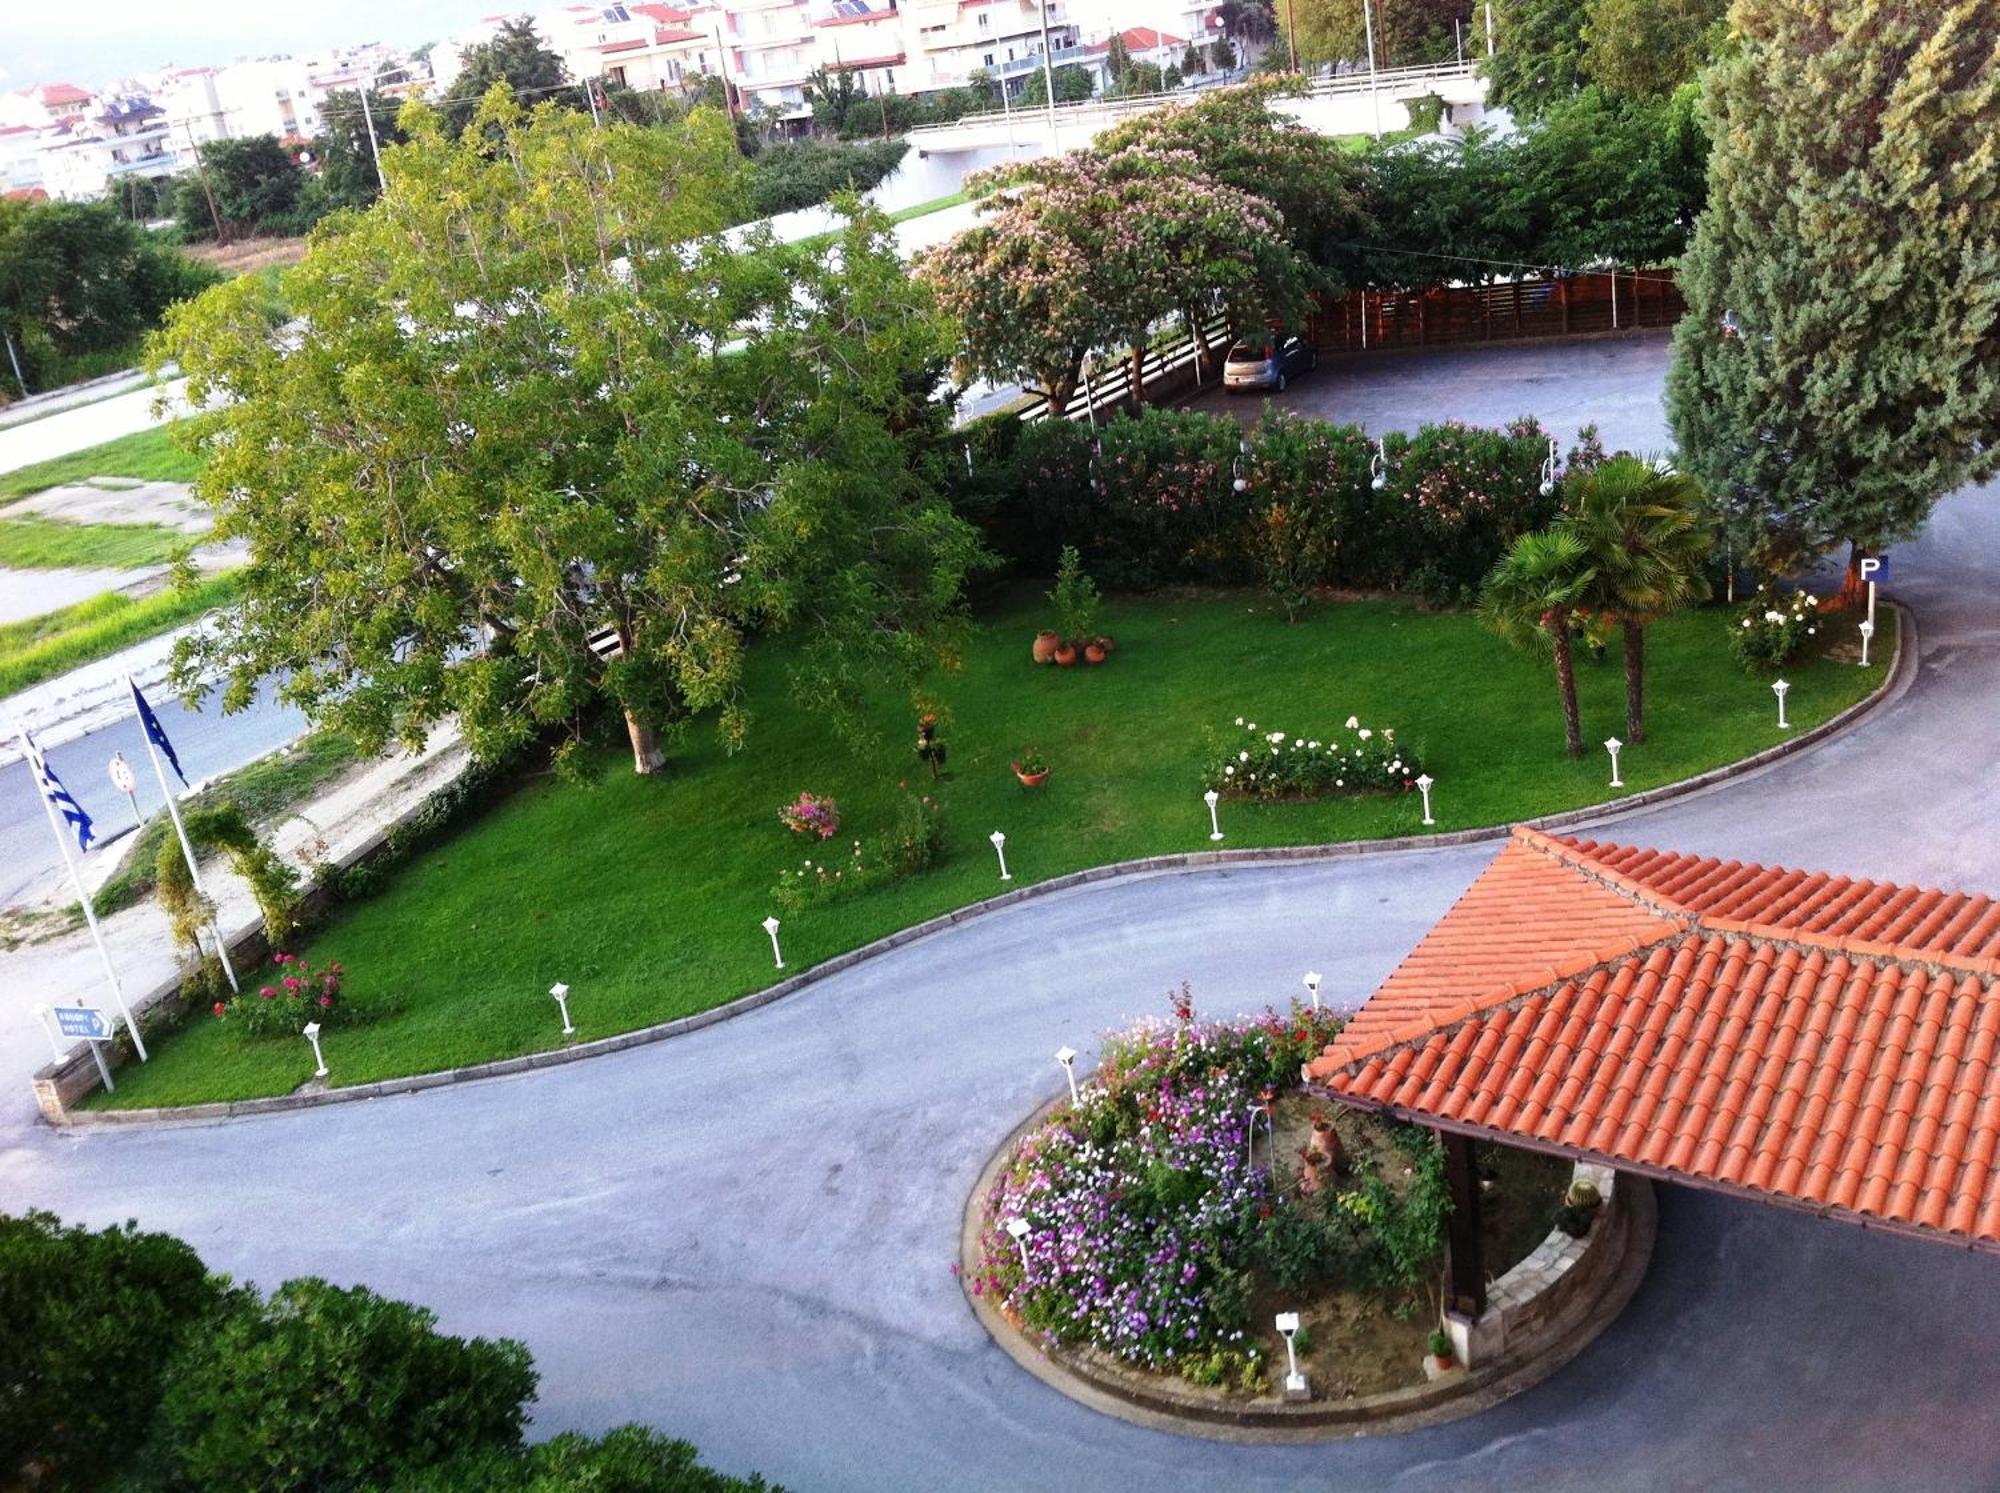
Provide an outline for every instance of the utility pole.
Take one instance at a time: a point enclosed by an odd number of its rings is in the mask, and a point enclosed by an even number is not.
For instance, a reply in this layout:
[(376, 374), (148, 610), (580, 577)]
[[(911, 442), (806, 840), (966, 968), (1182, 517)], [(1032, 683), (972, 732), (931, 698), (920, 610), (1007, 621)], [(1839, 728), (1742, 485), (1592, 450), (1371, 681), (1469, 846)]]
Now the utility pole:
[(192, 135), (191, 123), (183, 120), (183, 128), (195, 160), (200, 181), (209, 210), (219, 246), (226, 244), (227, 240), (212, 191), (201, 152)]
[(369, 97), (374, 81), (374, 75), (370, 75), (363, 83), (359, 90), (364, 118), (372, 156), (378, 180), (378, 189), (386, 193), (387, 185), (381, 162), (378, 140), (373, 122)]
[(1289, 59), (1289, 71), (1295, 75), (1299, 73), (1299, 68), (1296, 39), (1296, 26), (1293, 0), (1286, 0), (1286, 24)]
[(1374, 134), (1377, 141), (1383, 136), (1376, 68), (1374, 33), (1372, 21), (1372, 10), (1370, 0), (1362, 0), (1368, 57), (1371, 101), (1374, 114)]
[(1494, 22), (1492, 0), (1486, 0), (1484, 7), (1486, 53), (1489, 58), (1494, 55), (1495, 49)]
[(1053, 155), (1059, 151), (1055, 104), (1056, 100), (1053, 75), (1052, 49), (1048, 21), (1048, 7), (1051, 0), (1040, 0), (1040, 13), (1041, 33), (1044, 46), (1044, 71), (1047, 96), (1046, 108), (1050, 137), (1050, 150)]
[(584, 79), (582, 84), (588, 106), (592, 115), (594, 128), (602, 129), (602, 119), (599, 111), (595, 81), (590, 79)]
[(722, 82), (726, 113), (733, 122), (736, 116), (736, 109), (731, 97), (728, 73), (720, 23), (718, 22), (714, 29), (718, 55), (718, 75)]

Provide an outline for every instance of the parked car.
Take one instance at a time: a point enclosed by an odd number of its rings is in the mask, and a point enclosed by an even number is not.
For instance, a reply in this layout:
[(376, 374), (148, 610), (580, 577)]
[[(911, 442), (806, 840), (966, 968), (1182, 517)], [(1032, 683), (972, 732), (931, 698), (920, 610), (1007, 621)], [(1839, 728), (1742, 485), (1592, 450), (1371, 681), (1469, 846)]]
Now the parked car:
[(1284, 391), (1291, 377), (1317, 366), (1317, 351), (1296, 335), (1273, 335), (1267, 339), (1240, 339), (1231, 346), (1224, 361), (1223, 384), (1227, 392), (1265, 389)]

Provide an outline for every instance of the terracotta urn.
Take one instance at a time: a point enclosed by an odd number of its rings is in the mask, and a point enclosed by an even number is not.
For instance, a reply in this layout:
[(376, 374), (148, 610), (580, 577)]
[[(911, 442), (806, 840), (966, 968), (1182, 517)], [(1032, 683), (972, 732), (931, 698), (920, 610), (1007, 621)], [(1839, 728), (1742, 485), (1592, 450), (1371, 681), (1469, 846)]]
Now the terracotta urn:
[(1103, 663), (1107, 656), (1107, 652), (1100, 641), (1093, 640), (1084, 647), (1083, 654), (1086, 662), (1092, 665), (1097, 665)]
[(1061, 667), (1070, 667), (1075, 665), (1078, 659), (1078, 650), (1074, 643), (1064, 640), (1054, 653), (1054, 662)]
[(1046, 664), (1053, 661), (1061, 644), (1060, 636), (1052, 630), (1043, 630), (1037, 634), (1032, 647), (1033, 661), (1037, 664)]
[(1337, 1131), (1329, 1119), (1324, 1116), (1313, 1116), (1312, 1149), (1324, 1158), (1329, 1169), (1337, 1173), (1345, 1170), (1346, 1160), (1343, 1144)]

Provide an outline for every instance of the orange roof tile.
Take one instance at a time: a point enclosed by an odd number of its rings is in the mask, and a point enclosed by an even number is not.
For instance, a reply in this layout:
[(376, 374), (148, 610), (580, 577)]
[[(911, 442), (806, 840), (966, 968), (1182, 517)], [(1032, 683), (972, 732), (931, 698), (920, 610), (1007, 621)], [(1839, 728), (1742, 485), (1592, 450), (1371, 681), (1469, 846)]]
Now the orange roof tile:
[(1513, 840), (1307, 1071), (1335, 1097), (1445, 1128), (1481, 1130), (1796, 1204), (2000, 1247), (2000, 911), (1992, 899), (1556, 837), (1518, 828)]

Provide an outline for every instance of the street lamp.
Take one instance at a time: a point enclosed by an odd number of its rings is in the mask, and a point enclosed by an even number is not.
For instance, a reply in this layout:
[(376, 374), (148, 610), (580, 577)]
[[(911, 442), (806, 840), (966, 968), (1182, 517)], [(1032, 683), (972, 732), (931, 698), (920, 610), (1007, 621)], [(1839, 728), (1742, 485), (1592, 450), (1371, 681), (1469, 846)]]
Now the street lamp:
[(1862, 641), (1860, 664), (1864, 668), (1869, 666), (1869, 649), (1872, 638), (1876, 630), (1876, 624), (1871, 620), (1864, 620), (1859, 625), (1859, 630)]
[(563, 1022), (563, 1035), (569, 1036), (575, 1033), (567, 1007), (567, 997), (570, 988), (566, 983), (558, 982), (550, 988), (549, 993), (559, 1005)]
[(1316, 1012), (1321, 1009), (1320, 994), (1322, 979), (1321, 975), (1317, 970), (1306, 972), (1303, 978), (1303, 982), (1308, 990), (1313, 1008)]
[(1388, 481), (1387, 471), (1386, 438), (1378, 439), (1377, 448), (1370, 461), (1371, 485), (1372, 490), (1380, 491), (1386, 488)]
[(999, 864), (1000, 878), (1003, 882), (1011, 880), (1011, 874), (1008, 869), (1005, 859), (1004, 848), (1006, 837), (1004, 833), (996, 829), (988, 838), (995, 848)]
[(1210, 789), (1204, 793), (1203, 798), (1211, 817), (1211, 841), (1220, 841), (1225, 837), (1219, 828), (1218, 809), (1220, 794), (1216, 789)]
[(1429, 774), (1422, 774), (1415, 781), (1422, 798), (1424, 813), (1422, 821), (1424, 826), (1431, 826), (1436, 823), (1432, 815), (1430, 793), (1435, 781)]
[(1772, 689), (1777, 699), (1778, 713), (1778, 724), (1781, 729), (1791, 729), (1786, 716), (1786, 698), (1791, 687), (1788, 682), (1781, 678), (1773, 682)]
[(775, 916), (768, 916), (761, 924), (770, 939), (776, 968), (781, 969), (785, 967), (781, 952), (778, 933), (780, 922)]
[(1064, 1069), (1068, 1083), (1071, 1101), (1073, 1106), (1079, 1102), (1079, 1091), (1074, 1072), (1074, 1064), (1077, 1054), (1074, 1049), (1064, 1045), (1055, 1055), (1056, 1060)]
[(1300, 1318), (1297, 1312), (1278, 1313), (1275, 1319), (1276, 1328), (1284, 1338), (1287, 1351), (1288, 1371), (1284, 1381), (1284, 1392), (1287, 1399), (1301, 1400), (1309, 1397), (1309, 1385), (1306, 1377), (1298, 1368), (1294, 1340), (1295, 1336), (1300, 1329)]
[(316, 1066), (315, 1078), (324, 1078), (328, 1076), (328, 1069), (324, 1061), (320, 1040), (321, 1025), (318, 1021), (306, 1023), (301, 1032), (309, 1041), (315, 1054)]
[(1603, 742), (1611, 760), (1611, 776), (1609, 786), (1613, 788), (1620, 788), (1624, 786), (1619, 774), (1619, 754), (1624, 743), (1614, 736)]
[(1539, 491), (1542, 497), (1551, 496), (1555, 489), (1559, 450), (1558, 442), (1552, 436), (1548, 441), (1547, 452), (1542, 466)]
[(1025, 1285), (1030, 1269), (1026, 1240), (1030, 1232), (1030, 1227), (1024, 1219), (1015, 1216), (1007, 1219), (1004, 1226), (1009, 1234), (1013, 1237), (1019, 1249)]
[(1239, 438), (1239, 452), (1233, 462), (1234, 479), (1232, 485), (1234, 491), (1239, 494), (1248, 490), (1249, 485), (1244, 473), (1244, 460), (1250, 451), (1246, 440)]

